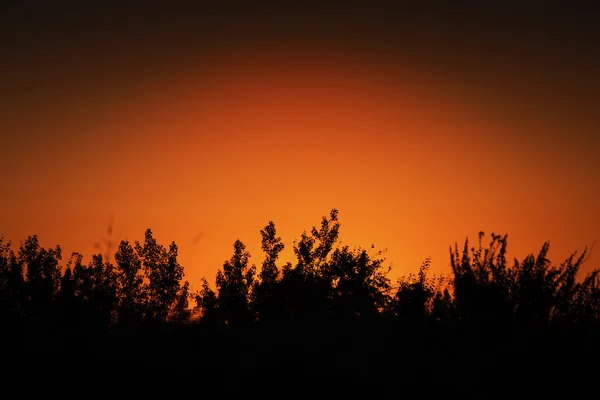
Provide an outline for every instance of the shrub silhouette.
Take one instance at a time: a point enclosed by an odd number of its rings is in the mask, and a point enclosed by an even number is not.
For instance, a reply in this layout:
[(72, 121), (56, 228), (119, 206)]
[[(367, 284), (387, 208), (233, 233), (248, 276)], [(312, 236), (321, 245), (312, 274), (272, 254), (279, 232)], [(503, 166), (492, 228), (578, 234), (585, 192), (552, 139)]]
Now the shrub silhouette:
[(436, 293), (435, 282), (431, 279), (427, 279), (427, 274), (430, 264), (430, 260), (428, 257), (422, 264), (417, 275), (411, 274), (398, 280), (398, 287), (391, 305), (392, 313), (399, 318), (407, 320), (413, 323), (417, 323), (423, 320), (432, 313), (432, 302)]
[(553, 266), (547, 258), (549, 243), (545, 242), (537, 255), (530, 254), (521, 261), (515, 259), (511, 268), (506, 261), (507, 236), (492, 235), (492, 239), (487, 248), (483, 248), (481, 241), (484, 235), (480, 232), (478, 248), (469, 248), (467, 239), (461, 255), (456, 247), (450, 249), (455, 305), (462, 318), (491, 326), (533, 330), (543, 329), (553, 324), (580, 322), (598, 318), (590, 306), (597, 303), (597, 271), (590, 272), (582, 281), (577, 281), (577, 275), (586, 256), (587, 250), (577, 257), (577, 253), (572, 254), (559, 266)]

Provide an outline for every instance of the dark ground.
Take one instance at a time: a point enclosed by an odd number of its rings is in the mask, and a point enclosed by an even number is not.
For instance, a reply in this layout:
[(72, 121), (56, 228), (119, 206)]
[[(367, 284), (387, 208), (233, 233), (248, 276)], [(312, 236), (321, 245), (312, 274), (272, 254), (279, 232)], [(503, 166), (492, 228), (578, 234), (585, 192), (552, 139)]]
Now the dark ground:
[(592, 398), (598, 371), (598, 349), (596, 336), (587, 331), (573, 333), (547, 332), (527, 337), (452, 328), (410, 328), (385, 323), (297, 324), (258, 326), (218, 333), (196, 325), (130, 329), (101, 334), (65, 333), (34, 337), (29, 333), (29, 344), (25, 352), (24, 337), (12, 338), (14, 345), (10, 346), (7, 337), (3, 376), (13, 398), (124, 398), (131, 399), (224, 397), (229, 398), (344, 398), (408, 397), (432, 398), (443, 396), (467, 398)]

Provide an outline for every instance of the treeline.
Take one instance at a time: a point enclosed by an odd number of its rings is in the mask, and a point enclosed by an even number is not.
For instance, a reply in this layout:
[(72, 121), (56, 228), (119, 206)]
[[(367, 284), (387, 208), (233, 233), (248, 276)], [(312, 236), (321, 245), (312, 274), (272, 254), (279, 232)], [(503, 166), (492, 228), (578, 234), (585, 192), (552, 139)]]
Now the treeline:
[(507, 237), (492, 234), (487, 244), (481, 232), (477, 245), (451, 246), (449, 276), (428, 276), (429, 260), (425, 259), (418, 272), (392, 282), (381, 251), (339, 245), (339, 216), (336, 209), (293, 243), (295, 263), (277, 263), (284, 246), (271, 221), (261, 230), (263, 258), (260, 267), (250, 264), (250, 255), (241, 241), (234, 242), (233, 253), (218, 272), (213, 283), (203, 279), (197, 292), (192, 292), (178, 260), (177, 244), (159, 245), (148, 229), (142, 242), (121, 241), (111, 262), (98, 253), (85, 265), (81, 254), (74, 253), (63, 262), (61, 248), (42, 248), (36, 236), (30, 236), (14, 250), (10, 243), (0, 242), (0, 341), (3, 352), (3, 383), (24, 398), (79, 398), (83, 397), (132, 398), (173, 397), (211, 393), (238, 398), (258, 395), (262, 397), (300, 396), (370, 398), (419, 392), (420, 397), (499, 398), (531, 396), (549, 398), (576, 398), (586, 392), (595, 391), (599, 346), (600, 292), (597, 269), (583, 277), (577, 275), (588, 254), (573, 255), (557, 266), (547, 260), (548, 244), (520, 261), (507, 259)]
[(191, 293), (189, 282), (183, 282), (184, 271), (178, 260), (178, 247), (173, 241), (167, 248), (157, 242), (148, 228), (143, 242), (120, 241), (112, 263), (97, 253), (88, 265), (83, 263), (81, 254), (73, 253), (61, 268), (61, 247), (47, 248), (40, 246), (37, 236), (30, 236), (16, 249), (0, 239), (0, 320), (7, 326), (31, 329), (57, 328), (106, 330), (116, 326), (195, 322), (218, 329), (257, 323), (278, 323), (285, 321), (361, 320), (365, 321), (386, 319), (413, 324), (474, 324), (499, 330), (534, 330), (552, 326), (596, 324), (600, 316), (600, 294), (597, 269), (580, 279), (578, 273), (587, 253), (574, 254), (557, 267), (547, 259), (548, 243), (536, 254), (510, 262), (506, 257), (507, 237), (492, 234), (490, 244), (483, 245), (484, 234), (480, 233), (478, 246), (469, 247), (468, 239), (461, 250), (456, 246), (450, 248), (451, 274), (447, 277), (428, 277), (429, 260), (425, 260), (418, 273), (406, 276), (393, 283), (388, 277), (389, 269), (380, 253), (371, 254), (372, 250), (338, 245), (339, 228), (338, 211), (334, 209), (317, 226), (306, 232), (292, 245), (297, 262), (278, 266), (278, 258), (284, 247), (272, 221), (261, 230), (264, 259), (260, 268), (250, 264), (250, 255), (241, 241), (235, 241), (233, 254), (217, 273), (214, 290), (205, 278), (198, 293)]
[(115, 263), (105, 260), (101, 254), (93, 255), (91, 263), (84, 265), (82, 254), (74, 253), (68, 258), (65, 268), (61, 268), (62, 252), (60, 246), (53, 248), (42, 248), (36, 235), (30, 236), (23, 242), (15, 253), (10, 244), (0, 241), (0, 318), (5, 322), (34, 329), (43, 329), (51, 327), (105, 329), (118, 324), (130, 324), (187, 318), (188, 283), (181, 284), (183, 268), (178, 261), (178, 249), (176, 243), (171, 243), (168, 249), (156, 242), (150, 229), (147, 229), (143, 243), (122, 241), (114, 255)]

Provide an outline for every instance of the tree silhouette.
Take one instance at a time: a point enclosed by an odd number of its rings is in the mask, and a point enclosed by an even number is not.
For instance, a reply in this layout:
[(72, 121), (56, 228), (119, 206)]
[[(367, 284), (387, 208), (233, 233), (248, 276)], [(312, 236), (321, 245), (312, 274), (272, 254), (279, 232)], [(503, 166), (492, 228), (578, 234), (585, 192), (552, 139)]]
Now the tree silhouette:
[(166, 321), (171, 307), (177, 298), (177, 294), (180, 289), (180, 282), (183, 276), (183, 268), (179, 263), (177, 259), (178, 255), (178, 248), (174, 241), (171, 243), (168, 251), (154, 239), (151, 229), (145, 230), (145, 239), (143, 245), (136, 241), (135, 249), (142, 263), (145, 275), (148, 279), (147, 292), (146, 319), (153, 321)]
[(92, 256), (92, 260), (89, 267), (91, 270), (94, 281), (93, 294), (96, 299), (98, 317), (100, 326), (106, 327), (114, 323), (116, 319), (118, 284), (118, 276), (115, 266), (108, 260), (105, 261), (101, 254), (96, 254)]
[(70, 259), (61, 279), (60, 290), (57, 297), (59, 313), (59, 320), (58, 322), (60, 327), (72, 329), (80, 316), (80, 309), (75, 292), (75, 282), (72, 271), (71, 265), (71, 261)]
[[(334, 304), (333, 308), (336, 315), (360, 317), (372, 317), (381, 312), (388, 306), (391, 287), (387, 275), (391, 268), (385, 269), (383, 265), (385, 260), (380, 258), (371, 258), (365, 249), (350, 250), (348, 245), (334, 251), (328, 268), (332, 279), (333, 293), (332, 300)], [(380, 251), (377, 256), (381, 255)]]
[(10, 324), (17, 324), (25, 314), (27, 303), (27, 295), (23, 271), (23, 265), (19, 261), (13, 251), (10, 242), (5, 243), (3, 237), (0, 237), (0, 320), (10, 322)]
[(201, 279), (201, 288), (199, 292), (195, 294), (196, 308), (201, 314), (202, 320), (205, 324), (214, 325), (219, 322), (217, 294), (210, 288), (208, 281), (204, 278)]
[(142, 263), (137, 253), (132, 245), (126, 240), (120, 242), (118, 249), (115, 255), (118, 283), (118, 297), (119, 301), (118, 308), (118, 323), (130, 323), (141, 322), (143, 317), (145, 294), (141, 272)]
[(241, 323), (246, 323), (252, 320), (252, 316), (250, 307), (251, 291), (254, 282), (255, 268), (248, 265), (250, 255), (245, 246), (240, 240), (236, 240), (234, 244), (234, 253), (230, 260), (224, 262), (222, 270), (219, 270), (216, 276), (217, 300), (217, 306), (220, 316), (225, 324), (229, 325)]
[(73, 275), (75, 294), (80, 311), (80, 324), (93, 327), (93, 329), (103, 329), (111, 325), (114, 321), (114, 314), (116, 310), (117, 294), (118, 287), (117, 276), (114, 266), (108, 262), (104, 262), (101, 254), (92, 255), (92, 260), (87, 266), (82, 264), (82, 255), (75, 253), (75, 260), (73, 268)]
[(274, 222), (270, 221), (260, 232), (262, 237), (262, 249), (265, 254), (265, 256), (259, 276), (259, 280), (255, 281), (252, 293), (252, 301), (258, 320), (264, 321), (271, 320), (282, 315), (283, 309), (283, 305), (281, 301), (279, 286), (280, 272), (276, 264), (278, 258), (280, 253), (284, 248), (281, 238), (277, 236)]
[(189, 307), (189, 298), (191, 297), (189, 281), (185, 281), (183, 285), (179, 289), (176, 295), (175, 299), (169, 312), (168, 320), (175, 322), (184, 322), (189, 320), (191, 316), (191, 311)]
[(330, 266), (327, 262), (328, 257), (338, 239), (340, 224), (338, 220), (338, 209), (332, 209), (329, 218), (323, 216), (320, 228), (313, 227), (310, 234), (303, 232), (299, 241), (294, 243), (294, 251), (297, 261), (296, 265), (292, 268), (288, 267), (283, 269), (282, 283), (286, 296), (286, 301), (288, 309), (292, 314), (307, 315), (328, 314), (331, 294), (333, 287), (333, 277)]
[(40, 246), (37, 235), (33, 235), (28, 237), (21, 245), (18, 256), (18, 262), (22, 264), (26, 271), (26, 285), (29, 298), (27, 314), (29, 318), (33, 323), (43, 325), (48, 325), (52, 323), (54, 316), (54, 298), (58, 291), (60, 282), (61, 275), (59, 265), (61, 258), (61, 249), (59, 245), (52, 249), (47, 249)]

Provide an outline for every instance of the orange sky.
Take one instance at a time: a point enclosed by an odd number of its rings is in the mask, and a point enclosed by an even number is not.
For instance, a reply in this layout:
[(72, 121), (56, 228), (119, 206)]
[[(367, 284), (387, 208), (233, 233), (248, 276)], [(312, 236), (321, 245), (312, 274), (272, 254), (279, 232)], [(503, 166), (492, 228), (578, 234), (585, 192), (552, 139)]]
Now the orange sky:
[[(126, 51), (105, 54), (90, 49), (59, 59), (56, 54), (70, 54), (64, 49), (45, 58), (47, 65), (29, 84), (13, 62), (13, 82), (3, 81), (16, 93), (13, 101), (4, 100), (1, 128), (0, 167), (5, 174), (0, 233), (16, 242), (36, 232), (44, 246), (61, 245), (67, 253), (78, 250), (90, 258), (113, 216), (114, 239), (142, 240), (144, 229), (150, 227), (163, 245), (176, 240), (188, 280), (197, 288), (202, 275), (212, 280), (238, 238), (248, 245), (254, 264), (261, 265), (260, 229), (273, 220), (286, 245), (283, 258), (291, 261), (293, 241), (335, 207), (340, 211), (342, 243), (387, 250), (386, 257), (393, 266), (392, 278), (416, 270), (425, 257), (432, 256), (432, 272), (448, 273), (448, 246), (469, 236), (474, 242), (479, 231), (509, 234), (509, 253), (520, 258), (551, 240), (551, 259), (556, 262), (600, 238), (600, 186), (597, 180), (600, 118), (593, 113), (594, 99), (577, 78), (560, 78), (531, 65), (521, 68), (491, 55), (476, 75), (477, 66), (466, 56), (458, 60), (464, 75), (439, 44), (439, 60), (406, 50), (395, 51), (370, 40), (320, 40), (299, 34), (292, 37), (261, 35), (253, 39), (225, 40), (205, 51), (179, 50), (159, 63), (160, 53), (131, 61)], [(598, 267), (599, 255), (593, 254), (587, 268)], [(93, 63), (85, 60), (85, 54), (95, 54)]]

